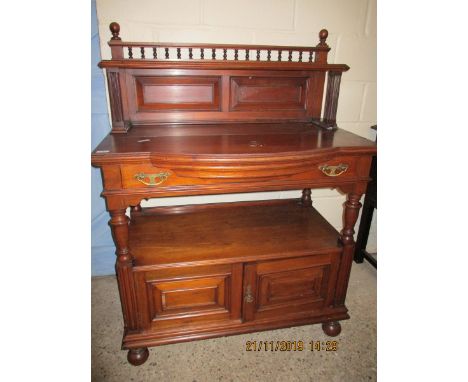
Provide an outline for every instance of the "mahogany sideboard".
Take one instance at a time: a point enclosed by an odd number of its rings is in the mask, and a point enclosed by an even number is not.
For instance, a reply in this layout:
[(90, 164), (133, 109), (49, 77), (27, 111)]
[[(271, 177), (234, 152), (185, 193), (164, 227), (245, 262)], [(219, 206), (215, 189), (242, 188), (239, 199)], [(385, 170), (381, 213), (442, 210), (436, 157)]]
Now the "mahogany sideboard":
[[(374, 143), (337, 127), (335, 123), (341, 75), (349, 66), (327, 63), (327, 30), (320, 31), (316, 47), (123, 42), (119, 36), (120, 28), (117, 23), (110, 23), (112, 60), (104, 60), (98, 65), (106, 70), (113, 130), (92, 153), (92, 165), (101, 168), (105, 199), (116, 249), (116, 272), (124, 321), (123, 349), (128, 349), (128, 361), (135, 366), (146, 362), (151, 346), (320, 322), (326, 335), (335, 336), (342, 330), (339, 321), (349, 318), (345, 300), (354, 249), (354, 227), (368, 181), (371, 158), (377, 151)], [(297, 189), (303, 189), (301, 199), (262, 201), (142, 208), (140, 201), (151, 198)], [(343, 230), (338, 233), (312, 206), (312, 188), (337, 188), (348, 196), (344, 205)]]

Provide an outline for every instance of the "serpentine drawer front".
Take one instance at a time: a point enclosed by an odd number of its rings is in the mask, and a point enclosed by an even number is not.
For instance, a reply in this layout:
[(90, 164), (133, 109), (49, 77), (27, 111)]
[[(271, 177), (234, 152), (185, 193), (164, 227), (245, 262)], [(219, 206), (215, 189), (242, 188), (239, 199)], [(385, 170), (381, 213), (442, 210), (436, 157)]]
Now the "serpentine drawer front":
[(303, 161), (280, 169), (274, 163), (270, 166), (264, 164), (262, 168), (242, 168), (234, 170), (225, 169), (219, 170), (213, 168), (208, 171), (188, 171), (154, 166), (150, 164), (130, 164), (121, 166), (122, 182), (123, 188), (129, 189), (134, 188), (162, 188), (166, 186), (215, 184), (245, 182), (253, 180), (262, 181), (267, 181), (279, 179), (304, 180), (314, 180), (339, 181), (356, 177), (356, 158), (351, 156), (341, 156), (333, 158), (317, 160), (304, 163)]

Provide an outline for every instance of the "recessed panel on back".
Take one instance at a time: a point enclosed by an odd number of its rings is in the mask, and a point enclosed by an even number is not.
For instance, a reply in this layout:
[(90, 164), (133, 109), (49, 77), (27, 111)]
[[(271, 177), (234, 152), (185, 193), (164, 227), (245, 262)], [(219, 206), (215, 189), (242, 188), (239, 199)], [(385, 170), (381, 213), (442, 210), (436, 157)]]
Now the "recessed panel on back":
[(220, 96), (219, 98), (220, 77), (170, 76), (135, 76), (137, 111), (173, 111), (184, 110), (199, 111), (220, 110)]
[(244, 111), (253, 110), (257, 111), (268, 110), (305, 110), (305, 98), (307, 83), (307, 77), (259, 77), (247, 76), (245, 77), (231, 77), (230, 109), (233, 111)]

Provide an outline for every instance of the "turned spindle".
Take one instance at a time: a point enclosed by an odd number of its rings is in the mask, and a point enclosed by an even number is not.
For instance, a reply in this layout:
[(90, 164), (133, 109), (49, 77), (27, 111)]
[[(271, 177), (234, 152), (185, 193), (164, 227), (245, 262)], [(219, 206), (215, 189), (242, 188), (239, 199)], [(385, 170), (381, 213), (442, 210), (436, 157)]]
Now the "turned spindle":
[(238, 60), (238, 49), (235, 49), (235, 53), (234, 58), (236, 60)]
[(168, 59), (169, 59), (169, 48), (165, 48), (165, 58)]
[(255, 51), (257, 52), (256, 55), (256, 60), (259, 61), (260, 61), (260, 50)]
[(119, 36), (120, 29), (120, 25), (116, 22), (112, 22), (109, 26), (109, 28), (111, 32), (113, 37), (112, 36), (111, 40), (121, 40), (121, 38)]
[(223, 49), (223, 60), (227, 60), (227, 49)]

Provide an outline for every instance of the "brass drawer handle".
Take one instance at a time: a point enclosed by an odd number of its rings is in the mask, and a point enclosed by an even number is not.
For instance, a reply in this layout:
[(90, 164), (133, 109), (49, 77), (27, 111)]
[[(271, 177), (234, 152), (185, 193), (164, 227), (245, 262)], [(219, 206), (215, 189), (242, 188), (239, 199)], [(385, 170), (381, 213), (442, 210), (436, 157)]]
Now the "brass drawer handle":
[(347, 171), (349, 166), (345, 164), (340, 163), (340, 164), (336, 166), (328, 165), (327, 164), (319, 166), (319, 168), (324, 174), (328, 176), (335, 177), (340, 175)]
[(244, 297), (244, 301), (247, 303), (251, 303), (255, 300), (254, 299), (252, 292), (251, 287), (249, 284), (246, 289), (245, 295)]
[[(161, 172), (154, 174), (138, 173), (134, 175), (134, 178), (140, 182), (148, 186), (156, 186), (161, 184), (166, 181), (170, 174), (169, 172)], [(150, 181), (146, 181), (147, 178)]]

